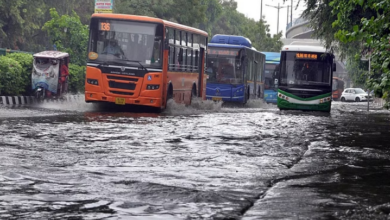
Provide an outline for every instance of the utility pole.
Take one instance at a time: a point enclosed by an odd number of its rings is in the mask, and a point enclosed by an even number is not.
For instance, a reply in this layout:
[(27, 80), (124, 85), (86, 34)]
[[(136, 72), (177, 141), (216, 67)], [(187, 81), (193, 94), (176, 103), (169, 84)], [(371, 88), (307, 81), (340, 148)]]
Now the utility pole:
[(279, 33), (279, 12), (281, 8), (285, 8), (287, 6), (280, 6), (280, 3), (278, 3), (278, 6), (267, 5), (266, 3), (266, 7), (267, 6), (275, 8), (278, 10), (277, 17), (277, 33)]
[(288, 27), (289, 21), (289, 7), (290, 7), (288, 4), (287, 9), (287, 23), (286, 23)]
[(293, 20), (292, 22), (293, 16), (293, 0), (291, 0), (291, 11), (290, 16), (291, 26), (292, 24)]
[(262, 19), (262, 14), (263, 4), (263, 0), (261, 0), (260, 11), (260, 22)]

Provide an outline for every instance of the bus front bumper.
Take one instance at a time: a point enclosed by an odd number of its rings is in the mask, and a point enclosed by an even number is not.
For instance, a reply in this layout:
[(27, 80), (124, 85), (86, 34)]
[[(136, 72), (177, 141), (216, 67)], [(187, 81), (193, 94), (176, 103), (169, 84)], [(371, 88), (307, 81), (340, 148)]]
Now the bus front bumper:
[(162, 102), (161, 98), (147, 97), (139, 97), (135, 98), (121, 97), (120, 96), (116, 97), (112, 96), (108, 96), (103, 93), (93, 92), (86, 92), (85, 95), (85, 101), (88, 103), (100, 103), (104, 102), (109, 103), (114, 103), (120, 105), (134, 105), (147, 106), (159, 108), (162, 106)]

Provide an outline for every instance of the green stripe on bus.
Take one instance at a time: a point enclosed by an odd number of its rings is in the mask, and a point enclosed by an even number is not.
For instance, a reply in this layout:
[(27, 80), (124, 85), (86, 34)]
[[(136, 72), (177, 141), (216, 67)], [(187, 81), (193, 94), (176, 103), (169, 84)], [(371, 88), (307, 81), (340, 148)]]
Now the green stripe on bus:
[(287, 92), (283, 91), (279, 89), (278, 88), (278, 92), (286, 96), (302, 101), (311, 101), (320, 99), (331, 96), (332, 94), (333, 93), (328, 93), (320, 95), (313, 97), (307, 98), (303, 98), (299, 97)]

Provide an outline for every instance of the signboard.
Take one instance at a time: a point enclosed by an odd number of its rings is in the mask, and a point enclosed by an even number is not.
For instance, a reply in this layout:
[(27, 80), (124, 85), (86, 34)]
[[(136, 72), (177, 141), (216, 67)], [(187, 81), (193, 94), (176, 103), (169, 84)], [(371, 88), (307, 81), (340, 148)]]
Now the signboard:
[(307, 53), (297, 53), (296, 56), (297, 59), (306, 59), (317, 60), (318, 56), (317, 54)]
[(234, 56), (238, 56), (238, 52), (237, 50), (221, 49), (212, 49), (208, 48), (208, 54), (215, 55), (219, 55)]
[(113, 11), (114, 0), (95, 0), (95, 13), (112, 13)]

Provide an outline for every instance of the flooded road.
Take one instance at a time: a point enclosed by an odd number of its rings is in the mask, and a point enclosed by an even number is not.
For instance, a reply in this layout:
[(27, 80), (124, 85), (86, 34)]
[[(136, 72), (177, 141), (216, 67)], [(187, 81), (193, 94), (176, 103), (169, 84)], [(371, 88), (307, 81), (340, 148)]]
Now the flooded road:
[(83, 102), (71, 103), (48, 103), (36, 108), (0, 108), (0, 219), (388, 219), (390, 211), (390, 156), (389, 152), (390, 130), (390, 114), (385, 111), (365, 112), (366, 105), (349, 105), (350, 103), (334, 103), (331, 114), (295, 111), (282, 112), (274, 107), (254, 102), (246, 108), (228, 108), (212, 103), (196, 103), (193, 108), (171, 103), (165, 114), (141, 113), (102, 112)]

